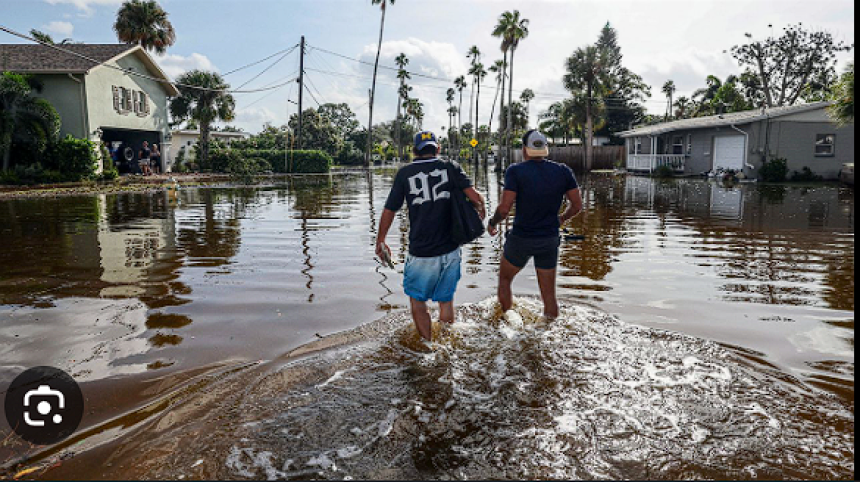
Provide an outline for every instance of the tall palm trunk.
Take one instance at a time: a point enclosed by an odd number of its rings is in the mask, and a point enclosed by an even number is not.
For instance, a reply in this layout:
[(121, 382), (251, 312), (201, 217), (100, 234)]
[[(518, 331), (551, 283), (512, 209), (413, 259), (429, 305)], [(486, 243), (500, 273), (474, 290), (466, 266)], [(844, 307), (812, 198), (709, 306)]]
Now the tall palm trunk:
[(511, 46), (510, 76), (508, 86), (509, 92), (506, 130), (508, 163), (510, 164), (513, 151), (512, 148), (512, 108), (513, 104), (512, 93), (513, 82), (514, 64), (515, 46)]
[(499, 96), (500, 87), (501, 83), (501, 78), (497, 83), (497, 87), (496, 92), (494, 96), (494, 100), (491, 109), (491, 113), (489, 119), (489, 123), (488, 128), (489, 134), (492, 138), (492, 123), (494, 115), (495, 109)]
[[(500, 126), (503, 125), (505, 113), (505, 94), (506, 76), (505, 68), (507, 65), (507, 49), (503, 53), (503, 59), (504, 65), (502, 69), (500, 109)], [(499, 142), (498, 143), (499, 156), (505, 159), (506, 155), (505, 139), (501, 129), (500, 129), (498, 137)], [(506, 159), (505, 162), (501, 164), (497, 163), (497, 170), (498, 166), (505, 167)], [(504, 150), (505, 154), (502, 154)]]
[(460, 157), (460, 140), (462, 129), (462, 89), (459, 89), (459, 105), (457, 113), (458, 122), (458, 126), (456, 134), (457, 146), (456, 158), (459, 159)]
[(209, 166), (209, 162), (210, 134), (211, 127), (209, 122), (200, 122), (200, 155), (199, 164)]
[(371, 152), (373, 143), (372, 132), (373, 106), (374, 108), (376, 80), (377, 82), (377, 74), (383, 36), (386, 9), (385, 7), (385, 3), (383, 3), (381, 9), (382, 10), (379, 35), (378, 47), (375, 60), (372, 84), (370, 97), (369, 108), (368, 135), (365, 159), (365, 166), (370, 166)]
[[(474, 129), (475, 135), (475, 139), (481, 140), (477, 138), (480, 134), (479, 127), (479, 113), (480, 87), (480, 78), (476, 77), (478, 79), (477, 84), (477, 95), (475, 101), (475, 125)], [(476, 163), (479, 159), (479, 153), (477, 147), (476, 147), (474, 155), (475, 161)]]
[[(398, 158), (402, 160), (403, 155), (402, 150), (402, 144), (401, 140), (402, 138), (401, 121), (400, 117), (401, 107), (401, 100), (400, 91), (398, 91), (397, 107), (396, 120), (396, 132), (397, 154)], [(401, 80), (401, 88), (403, 85), (403, 80)]]

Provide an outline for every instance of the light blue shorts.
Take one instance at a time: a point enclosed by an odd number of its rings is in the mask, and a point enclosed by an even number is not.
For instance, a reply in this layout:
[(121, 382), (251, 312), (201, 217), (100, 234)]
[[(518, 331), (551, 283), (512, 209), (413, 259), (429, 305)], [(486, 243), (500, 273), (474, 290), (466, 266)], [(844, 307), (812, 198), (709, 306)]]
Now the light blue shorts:
[(424, 302), (431, 300), (438, 302), (452, 302), (461, 273), (460, 269), (461, 259), (460, 248), (447, 254), (434, 257), (417, 257), (409, 255), (405, 266), (403, 283), (405, 292), (411, 298)]

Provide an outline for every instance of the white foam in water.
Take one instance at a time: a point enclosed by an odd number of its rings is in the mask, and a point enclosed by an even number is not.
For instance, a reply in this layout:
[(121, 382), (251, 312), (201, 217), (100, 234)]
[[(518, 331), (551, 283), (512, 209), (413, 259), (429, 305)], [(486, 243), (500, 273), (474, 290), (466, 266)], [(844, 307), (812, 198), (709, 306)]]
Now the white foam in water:
[[(427, 345), (427, 353), (404, 343), (413, 328), (406, 312), (392, 316), (393, 334), (347, 362), (329, 367), (331, 356), (305, 359), (330, 375), (320, 386), (326, 391), (291, 391), (280, 416), (260, 414), (261, 426), (245, 426), (248, 436), (267, 450), (232, 449), (226, 464), (239, 477), (300, 474), (272, 469), (272, 453), (296, 460), (295, 465), (323, 470), (322, 477), (341, 478), (457, 478), (751, 478), (844, 478), (853, 473), (853, 409), (825, 396), (809, 399), (811, 391), (796, 389), (736, 361), (728, 351), (714, 343), (671, 332), (627, 325), (601, 311), (583, 306), (563, 306), (559, 319), (541, 322), (542, 303), (531, 299), (516, 299), (516, 307), (499, 320), (494, 298), (462, 307), (448, 335)], [(265, 427), (276, 423), (300, 431), (272, 439), (279, 432)], [(350, 370), (350, 384), (334, 383)]]

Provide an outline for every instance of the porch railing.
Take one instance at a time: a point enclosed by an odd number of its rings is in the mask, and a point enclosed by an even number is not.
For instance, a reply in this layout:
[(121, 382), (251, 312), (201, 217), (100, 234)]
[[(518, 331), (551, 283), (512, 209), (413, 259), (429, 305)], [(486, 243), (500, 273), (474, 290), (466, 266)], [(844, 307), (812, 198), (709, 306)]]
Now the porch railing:
[(668, 166), (677, 172), (683, 172), (685, 166), (686, 156), (682, 154), (681, 155), (669, 154), (628, 154), (627, 170), (646, 171), (651, 171), (661, 166)]

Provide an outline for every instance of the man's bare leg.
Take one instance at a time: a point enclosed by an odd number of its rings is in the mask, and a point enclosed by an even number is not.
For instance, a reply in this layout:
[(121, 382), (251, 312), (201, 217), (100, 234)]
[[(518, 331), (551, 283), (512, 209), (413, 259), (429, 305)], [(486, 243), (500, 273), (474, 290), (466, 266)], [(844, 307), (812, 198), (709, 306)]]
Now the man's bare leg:
[(536, 269), (536, 272), (542, 300), (544, 305), (544, 316), (552, 319), (558, 317), (559, 311), (556, 295), (556, 269)]
[(440, 321), (448, 324), (454, 323), (455, 317), (453, 300), (448, 302), (439, 302), (440, 310)]
[(511, 309), (513, 304), (512, 297), (512, 282), (521, 269), (513, 265), (506, 259), (502, 257), (499, 274), (498, 296), (499, 302), (502, 308), (503, 312), (505, 312)]
[(417, 330), (424, 339), (430, 341), (432, 338), (431, 319), (427, 304), (426, 302), (419, 301), (413, 298), (410, 298), (411, 312)]

